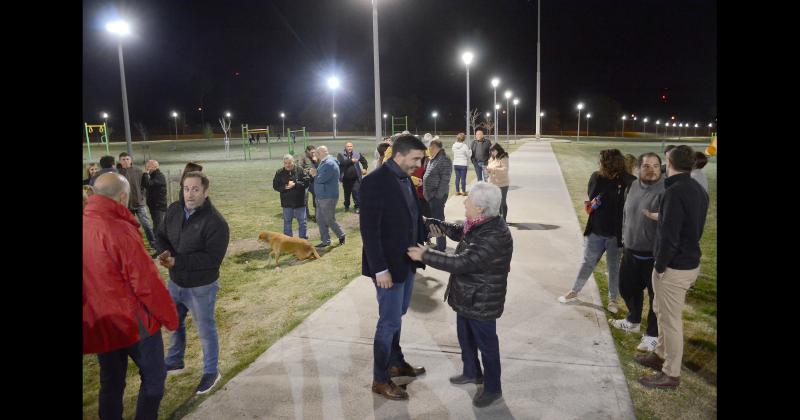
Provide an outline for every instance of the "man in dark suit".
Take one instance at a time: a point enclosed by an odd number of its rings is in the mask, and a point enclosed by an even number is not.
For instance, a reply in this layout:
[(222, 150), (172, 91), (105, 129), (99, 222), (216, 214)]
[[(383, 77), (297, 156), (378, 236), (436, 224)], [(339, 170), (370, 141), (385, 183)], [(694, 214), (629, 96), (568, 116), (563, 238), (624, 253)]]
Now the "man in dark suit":
[(407, 399), (409, 395), (392, 381), (390, 377), (403, 376), (415, 377), (425, 372), (424, 367), (413, 367), (405, 361), (400, 345), (401, 318), (407, 311), (411, 298), (416, 267), (424, 268), (423, 264), (412, 261), (407, 254), (408, 247), (423, 243), (427, 235), (420, 204), (416, 197), (415, 189), (409, 177), (421, 164), (426, 148), (422, 141), (411, 135), (402, 135), (394, 143), (391, 157), (378, 169), (363, 178), (361, 189), (360, 231), (363, 240), (362, 261), (362, 274), (372, 278), (376, 287), (379, 310), (379, 316), (374, 339), (374, 362), (372, 391), (389, 399), (398, 400)]

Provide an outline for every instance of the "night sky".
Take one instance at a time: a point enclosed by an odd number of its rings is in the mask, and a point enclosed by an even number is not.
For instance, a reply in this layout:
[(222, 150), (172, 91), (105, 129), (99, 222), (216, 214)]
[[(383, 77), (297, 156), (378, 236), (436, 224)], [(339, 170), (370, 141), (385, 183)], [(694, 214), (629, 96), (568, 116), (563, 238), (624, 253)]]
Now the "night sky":
[[(331, 96), (325, 82), (328, 76), (336, 73), (343, 82), (335, 97), (339, 131), (374, 131), (373, 98), (372, 13), (370, 0), (330, 0), (242, 1), (170, 0), (114, 2), (83, 1), (83, 114), (85, 121), (98, 122), (101, 110), (111, 113), (110, 124), (118, 134), (123, 132), (117, 41), (105, 31), (104, 24), (114, 16), (125, 16), (131, 23), (134, 36), (123, 43), (131, 123), (142, 122), (152, 134), (173, 131), (172, 109), (182, 114), (180, 131), (200, 132), (201, 104), (205, 119), (219, 132), (218, 118), (226, 109), (234, 114), (232, 127), (236, 132), (243, 121), (253, 125), (280, 124), (279, 112), (287, 113), (286, 126), (306, 125), (312, 131), (330, 130)], [(575, 129), (577, 101), (583, 101), (592, 114), (591, 131), (617, 129), (623, 113), (654, 119), (675, 115), (681, 120), (705, 125), (716, 117), (717, 73), (717, 1), (703, 0), (544, 0), (541, 8), (542, 108), (546, 113), (543, 130)], [(501, 93), (509, 88), (519, 97), (518, 124), (520, 131), (535, 128), (537, 5), (533, 0), (378, 0), (382, 106), (391, 115), (409, 115), (411, 130), (432, 131), (431, 111), (439, 111), (438, 130), (464, 130), (465, 67), (459, 56), (468, 47), (476, 54), (470, 69), (471, 106), (485, 112), (492, 109), (491, 76), (501, 77), (497, 100), (506, 105)], [(668, 101), (659, 101), (665, 87)]]

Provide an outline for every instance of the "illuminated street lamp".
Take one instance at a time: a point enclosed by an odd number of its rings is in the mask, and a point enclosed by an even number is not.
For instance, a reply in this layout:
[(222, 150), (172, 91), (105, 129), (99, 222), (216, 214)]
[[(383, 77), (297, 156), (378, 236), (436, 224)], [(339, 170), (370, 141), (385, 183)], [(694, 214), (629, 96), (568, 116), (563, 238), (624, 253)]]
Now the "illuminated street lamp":
[(386, 113), (383, 113), (382, 118), (383, 116), (383, 135), (386, 136), (386, 120), (388, 116)]
[(282, 120), (282, 130), (281, 135), (285, 134), (285, 113), (281, 112), (280, 115), (280, 116)]
[(648, 118), (644, 118), (643, 121), (643, 133), (646, 134), (646, 123), (648, 122)]
[(435, 111), (432, 114), (433, 119), (434, 117), (434, 135), (436, 135), (436, 125), (438, 114), (439, 113)]
[(577, 106), (578, 114), (577, 127), (577, 131), (576, 142), (579, 142), (580, 124), (580, 113), (584, 106), (584, 104), (583, 103), (579, 103)]
[(495, 77), (491, 80), (491, 84), (493, 88), (494, 94), (495, 111), (494, 114), (494, 140), (496, 144), (498, 140), (497, 126), (496, 122), (498, 116), (496, 111), (500, 108), (497, 104), (497, 88), (500, 83), (500, 79)]
[(133, 155), (131, 133), (127, 98), (122, 45), (122, 39), (126, 36), (130, 35), (130, 27), (127, 22), (120, 20), (106, 24), (106, 28), (109, 32), (118, 36), (119, 37), (118, 48), (118, 53), (120, 69), (121, 84), (123, 104), (123, 109), (124, 123), (127, 147), (128, 154)]
[(335, 93), (336, 89), (338, 89), (340, 85), (340, 81), (337, 77), (333, 76), (328, 78), (327, 82), (328, 86), (331, 90), (332, 94), (332, 104), (333, 126), (333, 139), (336, 140), (336, 125), (335, 102)]
[(177, 141), (178, 137), (177, 122), (178, 113), (175, 111), (174, 110), (171, 114), (172, 118), (173, 117), (175, 125), (175, 138)]
[(517, 117), (516, 119), (517, 113), (517, 107), (520, 101), (519, 98), (515, 98), (512, 102), (514, 106), (515, 124), (515, 131), (514, 129), (515, 135), (515, 140), (517, 137)]
[(624, 139), (624, 127), (625, 121), (627, 118), (624, 114), (621, 119), (622, 119), (622, 136)]
[(509, 101), (512, 95), (513, 95), (512, 91), (508, 90), (504, 93), (504, 95), (507, 101), (506, 111), (507, 119), (507, 123), (506, 127), (507, 135), (507, 141), (509, 140), (510, 132), (510, 123), (509, 125), (510, 112), (507, 111), (510, 110)]
[(588, 138), (589, 134), (589, 121), (591, 117), (591, 113), (587, 113), (585, 118), (587, 119), (587, 133), (586, 135)]

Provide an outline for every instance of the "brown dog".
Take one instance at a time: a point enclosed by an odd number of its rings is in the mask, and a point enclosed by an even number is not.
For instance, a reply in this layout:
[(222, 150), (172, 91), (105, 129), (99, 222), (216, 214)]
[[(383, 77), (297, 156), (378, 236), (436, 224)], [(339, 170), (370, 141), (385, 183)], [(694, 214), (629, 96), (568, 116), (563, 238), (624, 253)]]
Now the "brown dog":
[(298, 260), (304, 260), (313, 257), (318, 260), (320, 257), (316, 250), (308, 240), (300, 238), (292, 237), (276, 232), (267, 231), (259, 233), (259, 241), (268, 243), (271, 249), (270, 256), (274, 259), (276, 268), (278, 265), (278, 260), (282, 254), (293, 253)]

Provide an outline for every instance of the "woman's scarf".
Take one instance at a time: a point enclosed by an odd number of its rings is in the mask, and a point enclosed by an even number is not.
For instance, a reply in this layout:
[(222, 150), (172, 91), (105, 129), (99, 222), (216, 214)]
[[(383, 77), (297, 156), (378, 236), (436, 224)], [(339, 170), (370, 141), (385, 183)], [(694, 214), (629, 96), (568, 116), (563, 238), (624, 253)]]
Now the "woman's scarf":
[(469, 219), (466, 220), (463, 228), (464, 236), (468, 235), (467, 234), (474, 226), (479, 224), (487, 219), (488, 218), (482, 215), (477, 218), (471, 220)]

